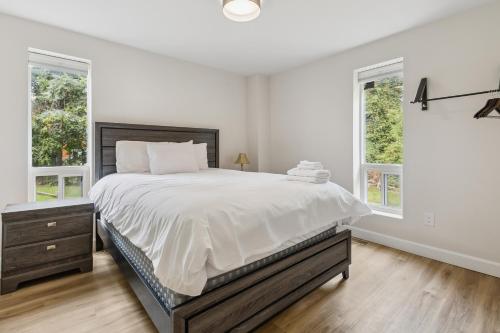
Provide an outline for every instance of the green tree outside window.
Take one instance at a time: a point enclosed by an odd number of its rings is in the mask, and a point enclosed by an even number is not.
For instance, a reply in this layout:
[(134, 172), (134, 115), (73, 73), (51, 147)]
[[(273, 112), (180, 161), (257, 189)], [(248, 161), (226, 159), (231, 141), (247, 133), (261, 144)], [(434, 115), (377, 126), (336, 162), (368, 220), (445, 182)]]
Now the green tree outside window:
[(69, 166), (77, 166), (86, 165), (87, 159), (87, 76), (60, 71), (48, 70), (34, 66), (32, 73), (32, 154), (32, 167)]
[(402, 107), (403, 85), (402, 79), (398, 77), (392, 77), (375, 82), (375, 88), (365, 90), (365, 113), (366, 117), (365, 121), (366, 127), (365, 137), (366, 163), (393, 164), (403, 164), (403, 118)]

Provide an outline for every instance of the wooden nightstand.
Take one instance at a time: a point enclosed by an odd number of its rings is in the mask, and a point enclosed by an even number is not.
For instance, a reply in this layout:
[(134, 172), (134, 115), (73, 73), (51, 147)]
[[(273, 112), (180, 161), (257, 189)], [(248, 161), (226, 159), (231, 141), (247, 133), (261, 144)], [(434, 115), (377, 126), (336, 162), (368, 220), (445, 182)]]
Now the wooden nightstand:
[(89, 199), (78, 199), (76, 200), (62, 200), (46, 202), (8, 205), (2, 213), (2, 259), (1, 294), (5, 294), (16, 290), (19, 283), (61, 272), (76, 269), (87, 272), (92, 270), (92, 251), (93, 219), (94, 205)]

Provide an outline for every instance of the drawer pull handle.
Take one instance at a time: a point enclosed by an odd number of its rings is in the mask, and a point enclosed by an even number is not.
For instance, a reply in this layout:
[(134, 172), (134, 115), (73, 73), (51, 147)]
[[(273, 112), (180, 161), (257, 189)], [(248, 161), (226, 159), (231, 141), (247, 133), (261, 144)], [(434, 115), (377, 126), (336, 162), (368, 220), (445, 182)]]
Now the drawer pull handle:
[(47, 225), (47, 227), (56, 227), (57, 226), (57, 222), (48, 222)]
[(54, 250), (56, 249), (56, 245), (55, 244), (53, 245), (49, 245), (46, 247), (47, 251)]

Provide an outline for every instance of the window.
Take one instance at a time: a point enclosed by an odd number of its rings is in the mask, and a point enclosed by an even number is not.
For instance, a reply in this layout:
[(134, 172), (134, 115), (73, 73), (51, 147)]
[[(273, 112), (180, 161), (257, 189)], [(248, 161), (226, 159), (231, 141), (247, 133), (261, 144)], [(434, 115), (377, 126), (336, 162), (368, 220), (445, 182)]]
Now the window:
[(29, 94), (30, 98), (29, 109), (29, 189), (28, 193), (30, 201), (44, 201), (68, 198), (78, 198), (86, 195), (90, 186), (89, 155), (89, 132), (90, 117), (89, 74), (90, 66), (88, 61), (82, 60), (38, 50), (29, 50)]
[(355, 143), (355, 173), (356, 194), (378, 212), (402, 215), (403, 163), (403, 66), (402, 58), (390, 62), (355, 71)]

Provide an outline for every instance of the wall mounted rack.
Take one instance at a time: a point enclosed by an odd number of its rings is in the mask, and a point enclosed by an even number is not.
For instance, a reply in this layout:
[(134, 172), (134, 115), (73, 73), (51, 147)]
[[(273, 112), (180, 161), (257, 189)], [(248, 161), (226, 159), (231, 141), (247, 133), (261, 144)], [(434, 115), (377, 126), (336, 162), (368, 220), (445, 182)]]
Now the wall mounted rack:
[[(432, 98), (428, 98), (428, 78), (422, 78), (419, 85), (416, 96), (414, 101), (411, 102), (412, 104), (421, 103), (421, 110), (424, 111), (428, 110), (428, 102), (433, 101), (470, 96), (500, 92), (500, 83), (498, 89), (482, 91), (470, 93), (454, 95), (441, 97)], [(496, 116), (490, 116), (487, 118), (500, 118)], [(480, 117), (475, 117), (478, 118)]]

